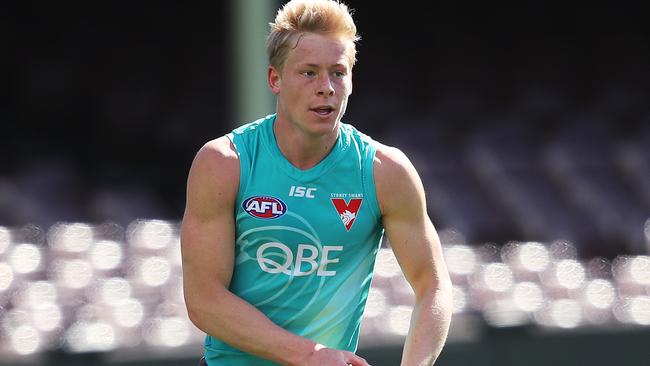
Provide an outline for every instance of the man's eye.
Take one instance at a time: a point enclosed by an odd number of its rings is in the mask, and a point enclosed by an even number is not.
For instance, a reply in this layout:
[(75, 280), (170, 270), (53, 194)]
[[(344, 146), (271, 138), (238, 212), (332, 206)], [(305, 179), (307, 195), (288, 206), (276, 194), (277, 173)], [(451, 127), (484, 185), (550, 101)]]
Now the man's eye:
[(334, 74), (336, 77), (341, 77), (345, 76), (345, 73), (341, 71), (335, 71)]
[(304, 70), (303, 75), (311, 77), (311, 76), (315, 76), (315, 72), (313, 71), (305, 71)]

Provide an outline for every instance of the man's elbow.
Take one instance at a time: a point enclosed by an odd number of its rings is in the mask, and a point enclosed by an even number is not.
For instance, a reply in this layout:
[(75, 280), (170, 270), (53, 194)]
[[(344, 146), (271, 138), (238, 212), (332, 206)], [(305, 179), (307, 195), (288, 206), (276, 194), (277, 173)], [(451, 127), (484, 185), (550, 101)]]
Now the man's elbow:
[(202, 312), (198, 304), (193, 300), (186, 297), (185, 300), (185, 304), (189, 320), (199, 329), (203, 330), (202, 317)]
[(214, 322), (214, 317), (216, 316), (215, 309), (219, 309), (221, 305), (220, 301), (221, 301), (226, 290), (223, 286), (215, 286), (209, 295), (202, 291), (195, 288), (191, 290), (187, 289), (184, 291), (185, 295), (184, 297), (188, 318), (195, 326), (205, 332), (208, 327)]
[(430, 296), (450, 299), (452, 295), (452, 283), (450, 277), (445, 273), (441, 275), (436, 275), (428, 273), (426, 274), (422, 273), (412, 284), (416, 299), (425, 298)]
[(419, 296), (416, 295), (416, 304), (424, 308), (430, 309), (440, 321), (447, 323), (450, 321), (453, 311), (453, 293), (452, 286), (444, 284), (445, 285), (431, 287), (429, 288)]
[(437, 281), (436, 282), (434, 288), (434, 296), (438, 299), (438, 303), (451, 310), (453, 306), (453, 298), (452, 300), (453, 292), (453, 288), (452, 283), (449, 276), (445, 276)]
[(442, 287), (437, 289), (434, 295), (434, 301), (442, 311), (450, 316), (453, 310), (453, 290), (451, 284)]
[(201, 296), (196, 289), (193, 291), (187, 291), (184, 298), (188, 317), (191, 322), (199, 329), (205, 332), (209, 325), (212, 314), (209, 313), (216, 308), (212, 300), (206, 296)]

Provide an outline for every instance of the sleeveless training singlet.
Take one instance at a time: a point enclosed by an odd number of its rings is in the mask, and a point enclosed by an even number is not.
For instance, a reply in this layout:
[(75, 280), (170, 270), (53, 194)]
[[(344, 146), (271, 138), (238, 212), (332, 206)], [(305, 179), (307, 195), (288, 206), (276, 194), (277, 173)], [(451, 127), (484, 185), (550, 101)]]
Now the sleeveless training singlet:
[[(228, 135), (238, 151), (240, 162), (240, 184), (235, 206), (236, 224), (235, 265), (229, 290), (256, 307), (275, 323), (289, 331), (330, 347), (355, 352), (357, 345), (360, 323), (371, 281), (375, 260), (383, 232), (373, 176), (373, 159), (376, 151), (371, 139), (350, 125), (340, 123), (340, 136), (331, 152), (319, 164), (307, 170), (300, 170), (287, 161), (277, 146), (273, 130), (275, 115), (270, 115), (257, 121), (241, 126)], [(244, 353), (208, 335), (205, 340), (205, 356), (209, 365), (241, 366), (246, 365), (264, 366), (276, 364)]]

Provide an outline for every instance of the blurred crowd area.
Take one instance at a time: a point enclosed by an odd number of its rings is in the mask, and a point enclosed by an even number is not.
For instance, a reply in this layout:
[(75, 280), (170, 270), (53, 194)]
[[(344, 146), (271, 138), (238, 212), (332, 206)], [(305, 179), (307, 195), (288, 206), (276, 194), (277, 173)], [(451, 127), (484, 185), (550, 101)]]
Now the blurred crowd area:
[[(199, 358), (204, 334), (190, 323), (184, 306), (178, 222), (155, 219), (138, 219), (124, 227), (118, 224), (58, 223), (46, 228), (30, 225), (18, 228), (0, 227), (0, 365), (19, 360), (40, 364), (51, 358), (54, 351), (69, 356), (102, 353), (115, 364), (126, 361), (141, 362), (159, 359)], [(446, 235), (443, 250), (454, 288), (454, 313), (449, 339), (451, 343), (479, 343), (491, 329), (524, 327), (542, 332), (558, 333), (575, 330), (618, 332), (637, 329), (650, 329), (650, 255), (619, 255), (611, 260), (602, 257), (580, 258), (575, 247), (569, 241), (541, 242), (510, 242), (503, 246), (491, 244), (466, 245)], [(406, 337), (415, 300), (413, 291), (404, 278), (388, 242), (384, 242), (378, 254), (374, 277), (361, 327), (361, 350), (401, 345)]]
[[(429, 214), (438, 229), (455, 286), (455, 313), (452, 340), (479, 335), (482, 328), (533, 325), (545, 329), (648, 327), (650, 310), (650, 27), (642, 7), (630, 1), (607, 1), (591, 6), (524, 1), (508, 9), (486, 3), (436, 3), (429, 12), (414, 8), (369, 7), (368, 2), (350, 1), (362, 37), (354, 73), (354, 91), (344, 119), (382, 142), (404, 149), (420, 172), (427, 195)], [(55, 349), (77, 352), (137, 349), (200, 351), (202, 335), (187, 320), (181, 297), (177, 226), (184, 208), (186, 175), (196, 150), (205, 142), (246, 121), (233, 121), (231, 2), (197, 4), (112, 2), (96, 7), (56, 3), (31, 4), (23, 2), (7, 5), (2, 19), (9, 35), (5, 73), (10, 95), (0, 102), (0, 155), (0, 359), (38, 354)], [(368, 344), (402, 340), (413, 299), (384, 242), (363, 328)]]

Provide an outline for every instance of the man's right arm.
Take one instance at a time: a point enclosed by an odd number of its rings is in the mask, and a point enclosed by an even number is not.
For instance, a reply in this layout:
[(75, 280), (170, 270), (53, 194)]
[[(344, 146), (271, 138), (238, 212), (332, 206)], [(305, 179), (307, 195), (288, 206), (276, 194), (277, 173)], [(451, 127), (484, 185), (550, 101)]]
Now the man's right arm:
[(191, 166), (187, 183), (187, 200), (181, 227), (181, 246), (183, 265), (183, 281), (185, 301), (190, 319), (199, 329), (243, 351), (285, 365), (367, 365), (364, 360), (352, 353), (328, 349), (312, 341), (289, 332), (275, 324), (257, 309), (228, 290), (234, 268), (235, 240), (234, 204), (239, 184), (239, 161), (234, 146), (225, 136), (205, 144), (198, 152)]

